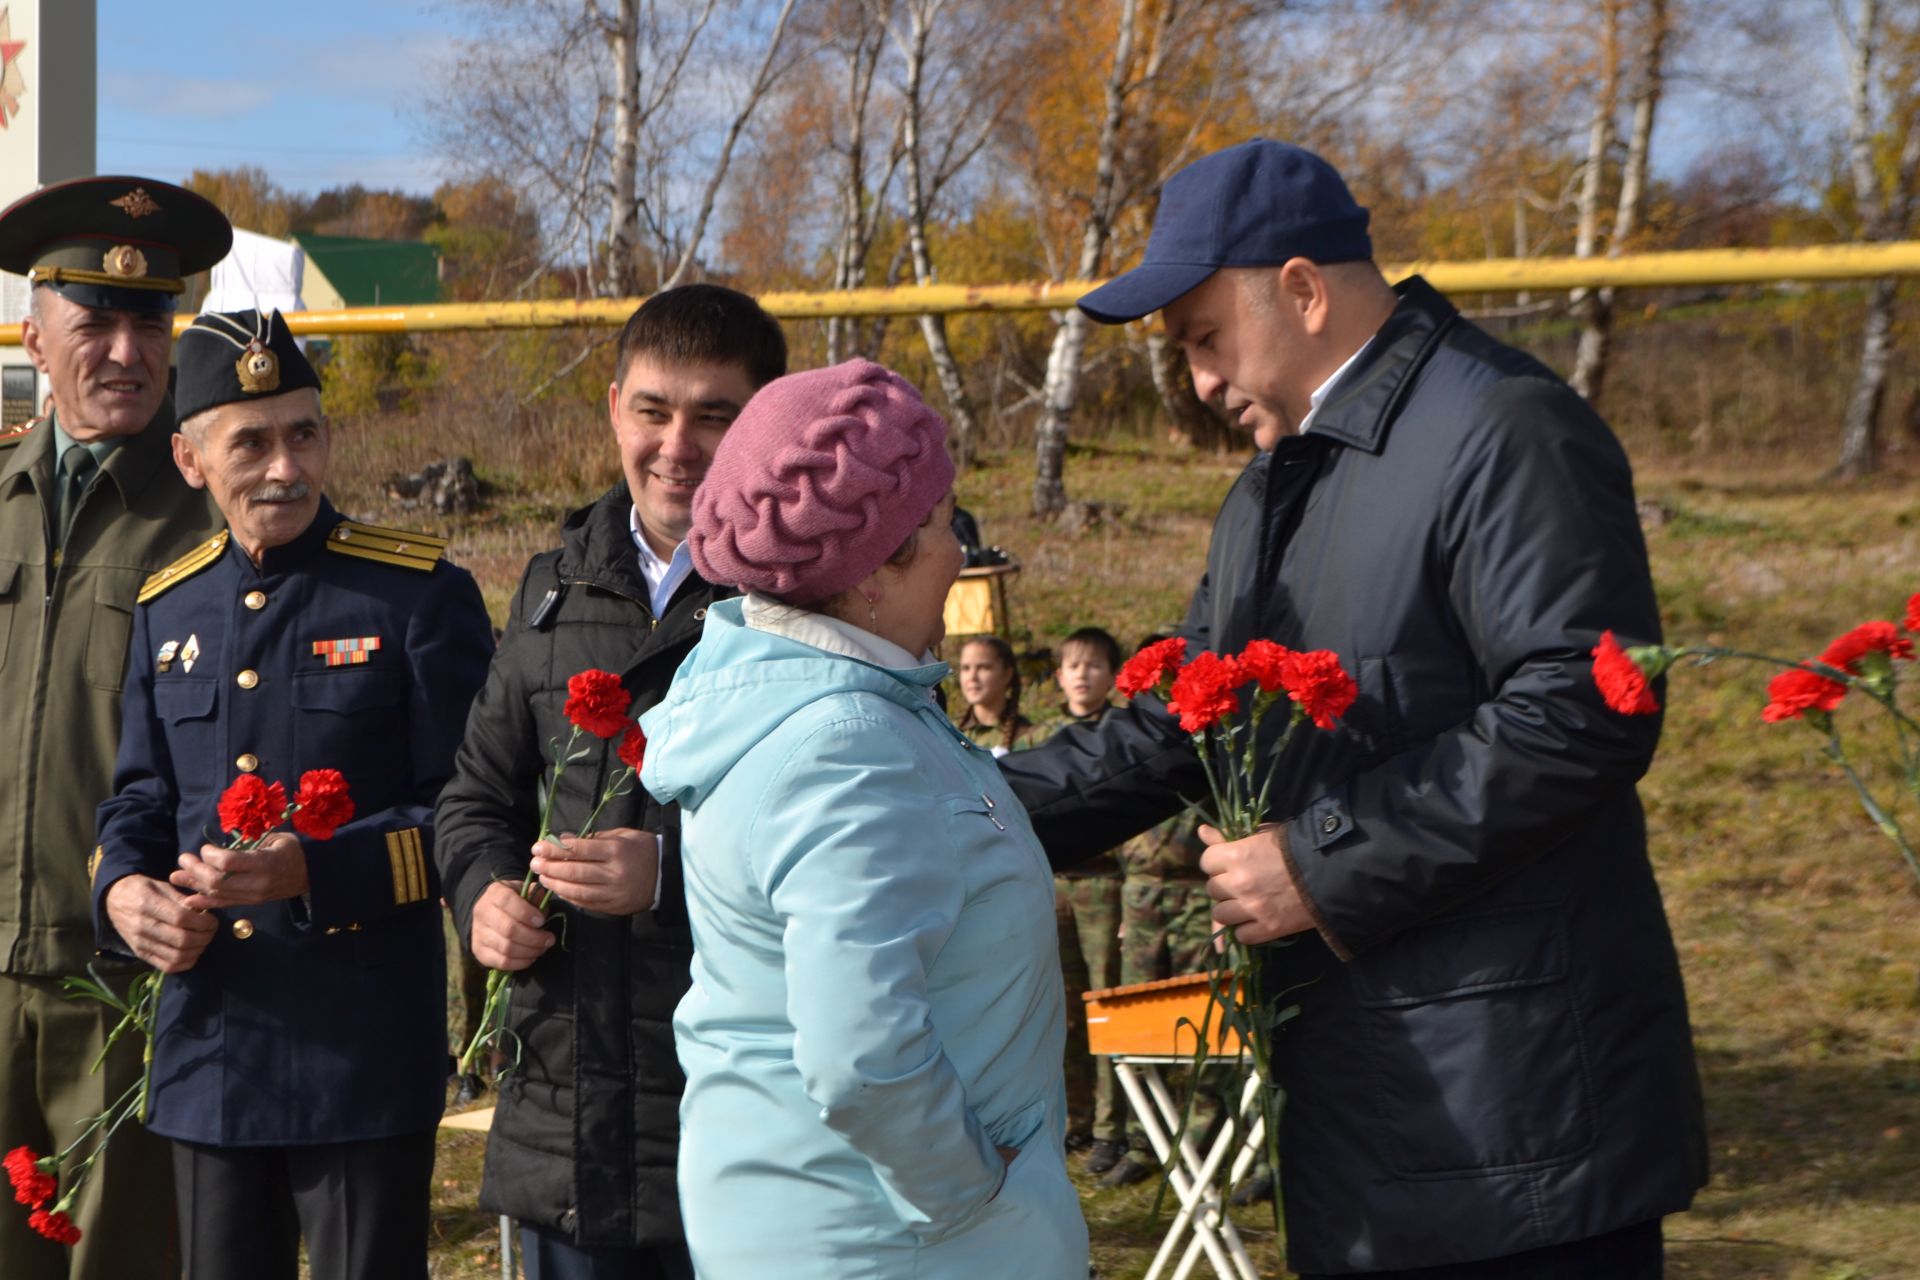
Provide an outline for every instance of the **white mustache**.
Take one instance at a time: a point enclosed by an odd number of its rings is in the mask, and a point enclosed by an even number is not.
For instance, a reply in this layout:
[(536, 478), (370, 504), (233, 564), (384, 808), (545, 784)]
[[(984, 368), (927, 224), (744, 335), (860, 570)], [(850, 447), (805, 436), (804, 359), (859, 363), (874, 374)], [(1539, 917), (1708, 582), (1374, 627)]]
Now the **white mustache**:
[(297, 501), (308, 497), (312, 489), (306, 481), (296, 481), (289, 484), (268, 484), (254, 491), (248, 499), (253, 502), (279, 503)]

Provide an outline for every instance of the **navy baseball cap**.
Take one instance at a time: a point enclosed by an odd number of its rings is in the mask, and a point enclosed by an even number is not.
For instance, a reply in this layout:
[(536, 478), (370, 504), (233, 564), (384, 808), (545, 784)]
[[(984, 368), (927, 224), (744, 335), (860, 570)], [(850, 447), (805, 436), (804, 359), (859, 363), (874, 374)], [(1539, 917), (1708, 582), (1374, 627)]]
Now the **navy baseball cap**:
[(1322, 264), (1372, 258), (1368, 211), (1357, 204), (1337, 171), (1317, 154), (1287, 143), (1256, 139), (1202, 157), (1166, 180), (1142, 263), (1080, 299), (1078, 307), (1097, 323), (1118, 324), (1138, 319), (1176, 301), (1222, 267), (1278, 266), (1297, 256)]

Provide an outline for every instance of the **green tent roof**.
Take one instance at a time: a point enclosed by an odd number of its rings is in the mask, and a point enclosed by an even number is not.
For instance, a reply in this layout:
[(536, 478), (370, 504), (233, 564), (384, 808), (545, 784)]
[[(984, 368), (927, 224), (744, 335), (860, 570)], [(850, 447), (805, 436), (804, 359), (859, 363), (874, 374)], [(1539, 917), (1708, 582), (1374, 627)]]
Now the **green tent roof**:
[(293, 239), (339, 293), (347, 306), (364, 306), (434, 302), (439, 300), (438, 249), (427, 243), (299, 233)]

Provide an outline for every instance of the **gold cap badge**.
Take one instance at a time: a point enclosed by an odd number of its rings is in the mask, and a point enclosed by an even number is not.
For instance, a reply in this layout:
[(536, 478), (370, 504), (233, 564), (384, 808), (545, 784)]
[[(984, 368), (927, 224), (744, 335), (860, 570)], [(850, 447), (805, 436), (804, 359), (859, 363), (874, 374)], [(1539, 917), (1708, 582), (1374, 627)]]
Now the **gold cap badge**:
[(122, 209), (129, 217), (137, 219), (160, 212), (161, 208), (141, 186), (109, 203)]
[(279, 360), (277, 355), (256, 338), (244, 350), (235, 365), (236, 371), (242, 391), (248, 394), (261, 394), (276, 391), (280, 384)]
[(124, 279), (143, 279), (148, 273), (148, 262), (142, 251), (131, 245), (121, 245), (108, 250), (103, 259), (103, 268), (108, 276)]

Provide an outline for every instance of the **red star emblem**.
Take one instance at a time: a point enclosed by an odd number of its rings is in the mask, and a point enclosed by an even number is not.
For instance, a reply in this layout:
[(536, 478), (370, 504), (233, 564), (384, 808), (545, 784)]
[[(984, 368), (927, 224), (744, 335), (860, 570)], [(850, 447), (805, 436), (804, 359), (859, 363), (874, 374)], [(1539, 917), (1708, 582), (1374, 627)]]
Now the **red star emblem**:
[(27, 41), (11, 39), (10, 20), (10, 7), (0, 7), (0, 128), (6, 128), (20, 112), (20, 100), (27, 88), (18, 61)]

